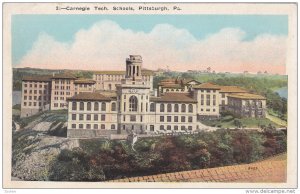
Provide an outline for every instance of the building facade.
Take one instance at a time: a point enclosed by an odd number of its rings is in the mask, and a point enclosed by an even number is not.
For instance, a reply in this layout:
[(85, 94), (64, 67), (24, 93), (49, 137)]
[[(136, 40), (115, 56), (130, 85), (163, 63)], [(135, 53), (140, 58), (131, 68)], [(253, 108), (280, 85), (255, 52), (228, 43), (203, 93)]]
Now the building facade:
[(228, 95), (228, 102), (227, 111), (228, 111), (235, 115), (239, 117), (247, 117), (260, 118), (264, 118), (266, 115), (266, 98), (262, 96), (256, 94), (246, 93), (241, 93), (237, 94), (232, 94)]
[(216, 85), (209, 83), (202, 83), (204, 84), (197, 85), (193, 87), (194, 100), (195, 98), (197, 102), (197, 111), (198, 119), (203, 119), (218, 118), (219, 116), (219, 102), (220, 94), (219, 96), (220, 87)]
[(228, 95), (233, 94), (247, 93), (247, 91), (237, 86), (219, 86), (220, 88), (219, 92), (220, 94), (219, 102), (220, 108), (220, 112), (222, 112), (226, 111), (226, 110), (228, 103)]
[[(126, 75), (126, 71), (98, 71), (94, 73), (93, 78), (96, 82), (95, 85), (95, 89), (101, 91), (113, 91), (117, 90), (116, 85), (121, 84), (122, 79), (124, 79)], [(153, 89), (153, 78), (154, 72), (153, 72), (149, 70), (141, 70), (142, 75), (141, 78), (150, 86), (151, 92)]]
[(51, 77), (49, 76), (27, 76), (22, 78), (22, 89), (21, 108), (21, 112), (20, 117), (26, 117), (31, 116), (45, 110), (49, 110), (50, 109), (51, 97)]

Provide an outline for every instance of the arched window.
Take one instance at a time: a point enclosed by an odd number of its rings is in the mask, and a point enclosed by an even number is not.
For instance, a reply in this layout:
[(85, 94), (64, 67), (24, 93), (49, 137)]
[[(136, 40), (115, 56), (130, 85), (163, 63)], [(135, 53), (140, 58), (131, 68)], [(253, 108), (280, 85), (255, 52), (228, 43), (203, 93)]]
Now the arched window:
[(80, 102), (80, 110), (84, 110), (84, 102)]
[(181, 108), (181, 112), (186, 112), (186, 105), (184, 104), (182, 104)]
[(160, 104), (160, 112), (164, 112), (164, 104)]
[(150, 106), (150, 112), (155, 112), (155, 103), (151, 103)]
[(138, 101), (136, 96), (131, 96), (129, 99), (129, 111), (134, 112), (136, 112), (137, 111)]
[(101, 111), (106, 111), (106, 104), (107, 103), (103, 102), (101, 104)]
[(160, 125), (160, 130), (164, 130), (164, 126), (162, 125)]
[(167, 106), (167, 110), (168, 112), (172, 112), (172, 108), (171, 104), (168, 104)]
[(105, 129), (105, 125), (103, 124), (101, 124), (101, 129)]
[(180, 105), (176, 104), (174, 106), (174, 112), (179, 112), (179, 106)]
[(99, 104), (100, 103), (96, 102), (94, 104), (94, 110), (97, 111), (99, 110)]
[(193, 112), (193, 108), (192, 104), (189, 104), (188, 109), (191, 114)]
[(116, 103), (114, 101), (111, 106), (111, 111), (116, 111)]
[(72, 102), (72, 110), (77, 110), (77, 102)]
[(111, 126), (111, 129), (115, 129), (115, 125), (113, 123)]
[(91, 110), (91, 102), (87, 102), (87, 110)]

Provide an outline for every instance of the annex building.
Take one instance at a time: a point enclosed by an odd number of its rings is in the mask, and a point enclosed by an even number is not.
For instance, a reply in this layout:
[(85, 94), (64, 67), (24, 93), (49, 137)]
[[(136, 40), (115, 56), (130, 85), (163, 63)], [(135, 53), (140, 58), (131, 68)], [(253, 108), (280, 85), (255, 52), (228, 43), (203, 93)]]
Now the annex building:
[(139, 133), (164, 133), (194, 131), (201, 130), (198, 125), (200, 120), (218, 118), (223, 111), (229, 111), (238, 116), (243, 117), (265, 117), (266, 103), (266, 99), (262, 96), (255, 94), (251, 94), (241, 88), (234, 86), (220, 86), (210, 83), (201, 83), (196, 80), (177, 78), (171, 78), (163, 80), (159, 83), (156, 89), (158, 93), (154, 94), (153, 83), (153, 73), (148, 70), (142, 70), (143, 61), (141, 55), (131, 55), (126, 60), (126, 71), (113, 71), (95, 72), (92, 79), (84, 79), (76, 77), (72, 75), (61, 74), (44, 77), (24, 77), (22, 84), (22, 94), (21, 117), (30, 116), (44, 110), (51, 110), (68, 109), (68, 121), (67, 125), (68, 133), (68, 137), (83, 137), (90, 138), (114, 133), (118, 134)]

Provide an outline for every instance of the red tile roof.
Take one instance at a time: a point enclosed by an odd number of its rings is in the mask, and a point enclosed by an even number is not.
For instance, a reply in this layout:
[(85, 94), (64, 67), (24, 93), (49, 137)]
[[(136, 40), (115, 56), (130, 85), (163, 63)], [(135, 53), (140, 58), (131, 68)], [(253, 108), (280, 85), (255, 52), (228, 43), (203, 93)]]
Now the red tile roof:
[(51, 81), (51, 77), (53, 76), (47, 75), (43, 76), (24, 76), (22, 79), (22, 81), (29, 81), (44, 82), (49, 82)]
[(248, 92), (246, 90), (241, 88), (237, 86), (218, 86), (220, 87), (220, 91), (218, 92), (223, 93), (244, 93)]
[(197, 103), (197, 101), (191, 97), (189, 93), (173, 93), (167, 92), (169, 93), (165, 93), (163, 96), (159, 97), (150, 97), (150, 101), (157, 102), (174, 102), (183, 103), (187, 102), (192, 103)]
[(69, 101), (111, 101), (111, 98), (108, 97), (100, 93), (92, 92), (84, 92), (80, 93), (72, 97), (66, 99)]
[(79, 80), (75, 80), (74, 83), (77, 84), (93, 84), (97, 83), (93, 80), (83, 79), (77, 79)]
[(208, 83), (203, 83), (199, 85), (194, 86), (193, 88), (198, 89), (211, 89), (220, 90), (220, 86), (207, 82)]
[(263, 96), (257, 94), (245, 93), (235, 93), (237, 94), (232, 94), (228, 95), (228, 97), (242, 99), (248, 99), (261, 100), (265, 100), (267, 99)]

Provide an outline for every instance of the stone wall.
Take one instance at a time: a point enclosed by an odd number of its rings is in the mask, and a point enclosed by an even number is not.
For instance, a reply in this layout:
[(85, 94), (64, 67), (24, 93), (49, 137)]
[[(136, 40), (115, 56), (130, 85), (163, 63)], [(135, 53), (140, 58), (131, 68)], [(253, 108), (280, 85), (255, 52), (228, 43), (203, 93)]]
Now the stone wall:
[(68, 129), (67, 133), (67, 137), (70, 138), (97, 138), (104, 137), (109, 138), (111, 134), (117, 134), (117, 130), (95, 130), (89, 129), (91, 130), (83, 129)]

